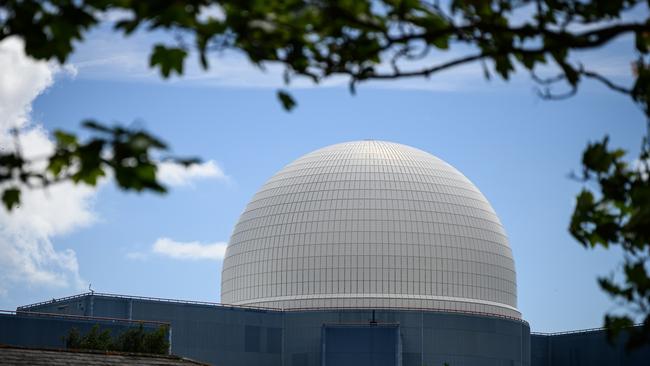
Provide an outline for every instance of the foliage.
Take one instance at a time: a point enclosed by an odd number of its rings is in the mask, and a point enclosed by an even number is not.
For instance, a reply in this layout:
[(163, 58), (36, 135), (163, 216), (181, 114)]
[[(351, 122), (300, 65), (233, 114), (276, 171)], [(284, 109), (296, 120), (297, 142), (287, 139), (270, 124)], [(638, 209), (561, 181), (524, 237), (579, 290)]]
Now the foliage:
[(110, 334), (110, 330), (99, 331), (99, 326), (95, 324), (88, 333), (82, 336), (76, 328), (71, 329), (65, 339), (66, 348), (71, 349), (78, 349), (101, 350), (105, 351), (108, 350), (112, 350), (112, 340)]
[(98, 325), (94, 325), (88, 333), (82, 336), (76, 328), (71, 328), (65, 339), (66, 348), (71, 349), (80, 349), (106, 351), (129, 352), (159, 354), (167, 354), (169, 347), (167, 336), (169, 330), (167, 326), (161, 326), (155, 330), (150, 332), (145, 331), (142, 324), (138, 327), (129, 329), (122, 333), (116, 339), (112, 339), (109, 328), (102, 331), (101, 332)]
[(120, 335), (117, 339), (115, 343), (116, 350), (127, 352), (149, 353), (164, 354), (168, 353), (169, 345), (167, 339), (168, 327), (162, 326), (152, 332), (144, 332), (142, 325), (137, 328), (128, 330)]
[[(209, 68), (208, 53), (231, 49), (241, 52), (256, 66), (274, 63), (284, 66), (284, 80), (288, 84), (295, 78), (306, 78), (317, 83), (336, 75), (348, 77), (351, 92), (361, 82), (412, 77), (426, 77), (463, 64), (479, 62), (487, 79), (497, 75), (506, 80), (516, 71), (528, 72), (537, 84), (540, 97), (557, 100), (575, 94), (584, 79), (594, 80), (615, 91), (626, 94), (650, 116), (650, 70), (648, 63), (650, 44), (650, 19), (638, 21), (631, 14), (648, 14), (649, 2), (636, 0), (451, 0), (442, 5), (437, 1), (411, 0), (185, 0), (80, 0), (72, 1), (6, 0), (0, 6), (0, 39), (16, 35), (24, 40), (26, 54), (38, 59), (55, 59), (63, 63), (88, 31), (112, 15), (114, 32), (128, 36), (139, 30), (169, 32), (170, 43), (154, 45), (150, 57), (150, 66), (159, 70), (163, 77), (183, 73), (185, 62), (194, 52), (203, 68)], [(570, 228), (571, 233), (586, 247), (620, 245), (626, 253), (622, 284), (601, 279), (601, 287), (610, 294), (627, 302), (648, 305), (647, 270), (648, 230), (647, 180), (640, 172), (624, 163), (622, 150), (609, 150), (606, 139), (588, 147), (583, 158), (584, 180), (596, 183), (596, 194), (587, 188), (579, 195)], [(164, 145), (144, 132), (90, 124), (91, 128), (104, 136), (81, 145), (73, 134), (57, 133), (57, 148), (45, 171), (36, 171), (20, 154), (19, 150), (0, 156), (0, 179), (3, 201), (9, 209), (20, 203), (21, 188), (64, 180), (94, 185), (107, 170), (114, 170), (118, 184), (125, 189), (164, 191), (155, 174), (155, 161), (150, 156), (150, 150), (164, 150)], [(634, 60), (635, 82), (631, 87), (621, 86), (572, 59), (574, 52), (598, 48), (626, 34), (635, 38), (635, 49), (630, 51), (630, 61)], [(277, 97), (287, 111), (293, 109), (297, 102), (282, 89)], [(607, 317), (607, 325), (631, 324), (631, 317)], [(650, 309), (639, 308), (647, 317)], [(648, 158), (646, 148), (640, 161)], [(558, 85), (566, 91), (557, 92)]]
[[(575, 88), (582, 78), (591, 78), (608, 83), (603, 77), (570, 62), (570, 52), (598, 47), (622, 35), (631, 34), (636, 37), (638, 53), (645, 55), (648, 51), (648, 26), (647, 22), (623, 21), (622, 16), (646, 2), (637, 0), (594, 1), (556, 0), (525, 1), (487, 0), (453, 0), (444, 9), (437, 1), (393, 0), (374, 1), (368, 0), (347, 1), (291, 0), (282, 1), (236, 0), (217, 1), (205, 0), (170, 1), (102, 0), (64, 1), (8, 0), (2, 7), (6, 14), (0, 28), (0, 39), (14, 35), (24, 38), (26, 53), (38, 59), (55, 59), (64, 62), (87, 31), (100, 23), (108, 11), (118, 14), (113, 30), (128, 36), (141, 28), (171, 30), (175, 35), (173, 44), (155, 44), (149, 62), (166, 78), (174, 72), (181, 74), (191, 48), (197, 51), (202, 67), (209, 67), (207, 52), (228, 49), (240, 50), (256, 65), (272, 62), (284, 64), (287, 83), (295, 76), (306, 77), (317, 82), (336, 74), (349, 76), (351, 87), (364, 80), (425, 76), (466, 63), (482, 61), (487, 75), (495, 73), (507, 80), (517, 65), (532, 72), (542, 64), (553, 63), (559, 68), (561, 78)], [(441, 63), (432, 55), (432, 51), (442, 51), (464, 44), (471, 50), (465, 55)], [(205, 16), (206, 9), (211, 9), (221, 16)], [(639, 88), (640, 94), (645, 94), (645, 88)]]
[[(152, 151), (164, 151), (168, 148), (163, 142), (142, 130), (119, 127), (107, 127), (93, 121), (85, 121), (82, 126), (95, 134), (86, 142), (80, 142), (74, 134), (61, 131), (54, 131), (56, 145), (53, 154), (41, 161), (34, 159), (29, 160), (22, 156), (18, 138), (16, 136), (16, 148), (12, 151), (0, 154), (0, 184), (4, 184), (5, 188), (2, 197), (3, 202), (9, 210), (20, 203), (20, 186), (31, 188), (41, 188), (63, 181), (69, 181), (93, 186), (111, 170), (118, 186), (124, 189), (139, 191), (147, 190), (163, 193), (167, 190), (156, 180), (156, 162), (152, 156)], [(183, 159), (168, 157), (167, 159), (187, 166), (196, 162), (196, 159)]]
[(606, 315), (605, 324), (611, 330), (610, 335), (612, 339), (623, 329), (633, 326), (633, 320), (629, 315), (643, 318), (642, 329), (631, 329), (628, 346), (635, 347), (650, 342), (650, 279), (648, 275), (648, 266), (650, 256), (650, 143), (645, 138), (637, 165), (631, 166), (623, 160), (625, 153), (622, 149), (611, 149), (608, 145), (608, 137), (601, 141), (590, 144), (584, 152), (582, 161), (583, 171), (580, 177), (584, 182), (594, 185), (594, 188), (585, 187), (577, 197), (575, 210), (570, 223), (570, 233), (585, 247), (593, 248), (597, 246), (608, 248), (614, 245), (622, 247), (625, 254), (623, 266), (623, 280), (617, 280), (613, 276), (599, 278), (599, 285), (605, 291), (620, 302), (628, 315)]

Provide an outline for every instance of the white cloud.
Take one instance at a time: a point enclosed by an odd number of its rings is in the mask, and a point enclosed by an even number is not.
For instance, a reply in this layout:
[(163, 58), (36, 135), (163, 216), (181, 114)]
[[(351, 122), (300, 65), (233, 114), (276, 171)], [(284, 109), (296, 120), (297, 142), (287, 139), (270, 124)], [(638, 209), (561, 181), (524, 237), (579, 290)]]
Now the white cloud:
[[(25, 285), (36, 286), (81, 288), (82, 283), (75, 251), (68, 249), (56, 249), (52, 240), (54, 236), (64, 234), (93, 223), (96, 219), (92, 206), (95, 189), (63, 183), (41, 190), (23, 190), (19, 207), (10, 212), (0, 207), (0, 294), (7, 294), (12, 288)], [(51, 63), (34, 60), (24, 55), (22, 40), (15, 38), (8, 38), (0, 42), (0, 114), (0, 150), (9, 151), (14, 149), (14, 138), (8, 133), (11, 128), (19, 129), (19, 143), (24, 156), (28, 158), (42, 157), (53, 151), (54, 145), (47, 133), (42, 127), (30, 121), (31, 105), (35, 98), (53, 84), (56, 75), (62, 71), (74, 74), (74, 69), (60, 67)]]
[(157, 175), (162, 183), (172, 186), (187, 186), (192, 184), (195, 180), (204, 179), (227, 179), (227, 177), (215, 161), (211, 160), (198, 164), (194, 164), (188, 167), (171, 162), (164, 162), (158, 165)]
[(26, 125), (28, 116), (31, 109), (31, 102), (53, 82), (54, 70), (47, 62), (36, 62), (24, 56), (22, 41), (16, 38), (7, 38), (0, 43), (0, 87), (0, 128), (3, 132), (10, 128), (19, 128)]
[(220, 5), (216, 4), (212, 4), (208, 6), (201, 6), (199, 16), (199, 20), (204, 21), (211, 19), (221, 21), (225, 20), (225, 14), (224, 10)]
[(191, 260), (221, 260), (224, 258), (227, 244), (224, 242), (209, 243), (205, 244), (198, 242), (178, 242), (168, 238), (159, 238), (151, 248), (154, 253), (176, 259)]
[[(68, 288), (78, 290), (83, 288), (77, 257), (73, 250), (58, 248), (56, 236), (69, 233), (92, 224), (98, 219), (92, 208), (97, 188), (61, 182), (44, 190), (24, 189), (21, 193), (21, 205), (9, 213), (0, 206), (0, 295), (4, 296), (20, 286), (34, 286), (40, 288)], [(84, 71), (86, 67), (104, 66), (101, 60), (94, 63), (81, 64), (79, 68), (68, 66), (62, 67), (54, 63), (34, 60), (24, 55), (23, 43), (20, 39), (10, 37), (0, 42), (0, 125), (0, 151), (12, 151), (15, 147), (11, 129), (18, 129), (20, 148), (26, 158), (45, 157), (54, 150), (54, 144), (43, 127), (31, 120), (32, 102), (49, 88), (60, 74), (76, 75), (78, 70)], [(200, 179), (229, 179), (215, 161), (208, 161), (188, 168), (170, 163), (162, 163), (159, 173), (162, 181), (172, 186), (187, 186)], [(204, 245), (197, 243), (175, 243), (163, 240), (157, 244), (157, 252), (178, 258), (222, 258), (223, 250), (219, 249), (220, 243)], [(140, 68), (134, 57), (117, 56), (124, 67)], [(126, 256), (133, 259), (146, 259), (148, 253), (130, 253)], [(111, 65), (113, 60), (108, 60), (105, 65)], [(138, 57), (138, 61), (147, 60)]]

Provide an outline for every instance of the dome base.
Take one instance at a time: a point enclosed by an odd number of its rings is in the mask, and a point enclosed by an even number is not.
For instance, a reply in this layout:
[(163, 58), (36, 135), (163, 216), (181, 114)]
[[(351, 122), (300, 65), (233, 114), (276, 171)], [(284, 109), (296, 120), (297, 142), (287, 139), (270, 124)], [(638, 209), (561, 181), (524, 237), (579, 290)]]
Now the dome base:
[(325, 294), (263, 298), (235, 303), (231, 305), (241, 305), (288, 310), (323, 308), (324, 309), (343, 309), (347, 308), (364, 309), (421, 309), (468, 313), (491, 314), (517, 319), (521, 319), (521, 313), (514, 307), (494, 302), (464, 298), (403, 294), (376, 294), (360, 293), (358, 294)]

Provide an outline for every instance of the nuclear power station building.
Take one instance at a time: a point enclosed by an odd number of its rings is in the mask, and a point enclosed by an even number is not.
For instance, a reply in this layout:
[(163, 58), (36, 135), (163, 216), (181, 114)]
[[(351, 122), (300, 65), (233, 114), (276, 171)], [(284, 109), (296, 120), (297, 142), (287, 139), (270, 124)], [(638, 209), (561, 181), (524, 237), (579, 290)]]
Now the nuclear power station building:
[[(83, 330), (95, 324), (118, 331), (140, 321), (169, 323), (172, 353), (216, 365), (323, 366), (367, 365), (384, 366), (473, 366), (650, 365), (650, 351), (646, 348), (628, 353), (620, 344), (608, 345), (603, 331), (583, 331), (560, 334), (533, 334), (517, 307), (516, 267), (504, 228), (492, 207), (476, 186), (454, 167), (426, 152), (405, 145), (380, 141), (357, 141), (328, 146), (298, 158), (269, 179), (248, 203), (231, 235), (223, 265), (220, 304), (90, 293), (19, 307), (15, 314), (0, 315), (0, 343), (45, 347), (61, 347), (61, 337), (73, 326)], [(144, 323), (152, 327), (159, 323)]]

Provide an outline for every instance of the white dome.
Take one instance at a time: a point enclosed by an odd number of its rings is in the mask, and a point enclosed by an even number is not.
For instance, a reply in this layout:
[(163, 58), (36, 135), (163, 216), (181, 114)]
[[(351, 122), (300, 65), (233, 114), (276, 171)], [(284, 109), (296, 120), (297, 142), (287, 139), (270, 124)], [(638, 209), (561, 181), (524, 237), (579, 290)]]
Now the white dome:
[(516, 279), (511, 249), (501, 223), (487, 200), (471, 182), (452, 166), (428, 153), (405, 145), (380, 141), (356, 141), (329, 146), (300, 157), (273, 176), (255, 195), (239, 219), (228, 245), (222, 273), (221, 302), (228, 304), (261, 306), (287, 309), (306, 308), (419, 308), (479, 312), (521, 318), (516, 306)]

